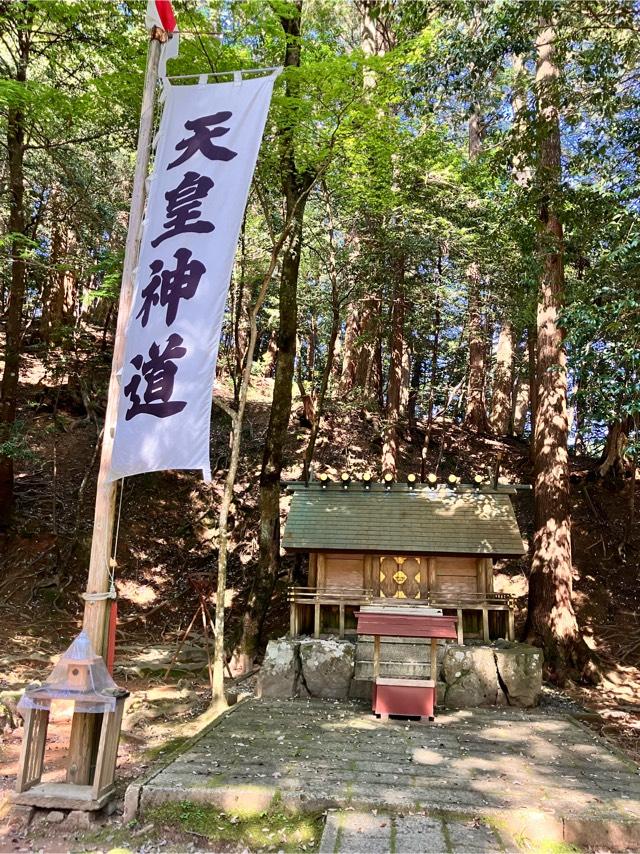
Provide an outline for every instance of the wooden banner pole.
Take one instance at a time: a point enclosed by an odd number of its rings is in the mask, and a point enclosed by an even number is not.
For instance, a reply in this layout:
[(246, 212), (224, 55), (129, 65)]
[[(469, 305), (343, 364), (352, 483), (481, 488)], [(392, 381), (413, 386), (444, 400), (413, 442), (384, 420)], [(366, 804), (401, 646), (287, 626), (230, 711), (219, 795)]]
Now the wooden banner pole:
[[(152, 30), (148, 51), (137, 145), (135, 168), (116, 330), (96, 494), (92, 542), (83, 621), (83, 628), (90, 638), (94, 651), (106, 656), (107, 622), (110, 600), (104, 597), (110, 589), (110, 564), (115, 518), (115, 502), (117, 483), (107, 481), (111, 460), (125, 350), (125, 334), (131, 310), (134, 285), (134, 274), (138, 261), (145, 202), (145, 187), (151, 153), (155, 96), (161, 47), (168, 37), (165, 31), (156, 27)], [(69, 753), (68, 781), (85, 785), (90, 781), (96, 715), (74, 715)]]

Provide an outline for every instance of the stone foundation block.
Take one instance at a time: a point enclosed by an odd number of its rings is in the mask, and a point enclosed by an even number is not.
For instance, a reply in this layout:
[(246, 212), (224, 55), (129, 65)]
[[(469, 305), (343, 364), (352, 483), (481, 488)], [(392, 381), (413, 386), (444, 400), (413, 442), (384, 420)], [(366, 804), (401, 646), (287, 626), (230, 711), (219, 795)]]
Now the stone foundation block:
[(543, 654), (541, 649), (525, 644), (515, 644), (508, 647), (502, 646), (495, 650), (496, 667), (500, 684), (502, 689), (500, 693), (503, 701), (510, 705), (526, 708), (536, 706), (539, 701), (542, 689), (542, 676)]
[(493, 649), (487, 646), (479, 647), (452, 645), (446, 647), (443, 663), (443, 675), (447, 688), (445, 696), (445, 707), (454, 709), (496, 705), (498, 696), (499, 688)]
[(465, 646), (447, 645), (443, 661), (442, 674), (446, 687), (443, 705), (453, 709), (498, 705), (506, 705), (527, 708), (537, 705), (541, 692), (543, 655), (541, 650), (526, 644), (503, 642), (499, 645)]
[(258, 695), (264, 697), (290, 698), (295, 697), (312, 697), (328, 699), (349, 699), (354, 673), (355, 646), (352, 642), (331, 638), (294, 638), (284, 637), (269, 641), (258, 680)]
[(257, 691), (259, 696), (266, 697), (279, 697), (284, 698), (297, 696), (298, 685), (300, 673), (299, 639), (284, 637), (269, 641), (258, 679)]
[(348, 641), (333, 639), (323, 639), (305, 638), (300, 641), (299, 650), (302, 682), (310, 696), (320, 698), (347, 699), (354, 672), (355, 645)]

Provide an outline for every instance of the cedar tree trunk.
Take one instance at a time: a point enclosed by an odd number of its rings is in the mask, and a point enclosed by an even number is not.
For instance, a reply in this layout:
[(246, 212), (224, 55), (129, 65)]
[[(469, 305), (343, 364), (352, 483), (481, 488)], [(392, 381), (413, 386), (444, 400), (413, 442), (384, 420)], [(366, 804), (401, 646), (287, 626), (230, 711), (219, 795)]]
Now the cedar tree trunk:
[(634, 428), (634, 419), (632, 415), (610, 423), (604, 448), (596, 470), (600, 477), (608, 476), (614, 479), (623, 478), (628, 472), (629, 468), (626, 452), (629, 441), (629, 437)]
[[(8, 106), (7, 115), (8, 199), (9, 207), (8, 230), (11, 235), (11, 265), (10, 292), (6, 320), (5, 364), (0, 389), (0, 442), (8, 442), (15, 425), (16, 417), (22, 335), (22, 319), (26, 282), (26, 266), (22, 255), (24, 248), (22, 238), (25, 232), (24, 190), (25, 118), (21, 106)], [(14, 478), (14, 462), (12, 456), (0, 453), (0, 529), (8, 525), (13, 504)], [(16, 82), (24, 86), (26, 82), (30, 48), (30, 35), (28, 31), (20, 30), (18, 34), (19, 54), (17, 58)]]
[(342, 367), (339, 388), (339, 394), (344, 395), (351, 391), (355, 384), (356, 376), (356, 342), (358, 334), (358, 313), (356, 304), (352, 304), (349, 308), (346, 321), (344, 341), (342, 348)]
[(398, 424), (400, 413), (402, 386), (404, 337), (404, 322), (405, 306), (404, 283), (405, 266), (403, 257), (398, 257), (395, 262), (394, 279), (394, 289), (391, 322), (389, 368), (388, 379), (386, 422), (382, 455), (382, 473), (392, 473), (395, 479), (397, 474), (398, 448)]
[(513, 390), (514, 338), (513, 328), (510, 322), (506, 321), (501, 328), (498, 341), (493, 382), (493, 387), (491, 417), (491, 426), (496, 434), (500, 436), (508, 435), (511, 423)]
[(477, 263), (472, 263), (467, 270), (468, 288), (468, 323), (469, 345), (469, 364), (466, 407), (464, 425), (479, 434), (484, 434), (490, 432), (490, 427), (487, 415), (485, 396), (486, 374), (486, 351), (485, 332), (481, 314), (480, 273)]
[[(475, 261), (467, 268), (468, 292), (468, 323), (469, 345), (469, 362), (466, 409), (464, 422), (467, 427), (480, 435), (490, 432), (485, 399), (486, 373), (486, 345), (484, 325), (482, 320), (481, 279), (479, 265)], [(482, 122), (478, 108), (474, 104), (469, 121), (469, 157), (472, 161), (477, 158), (481, 150), (482, 132)]]
[(560, 190), (561, 160), (558, 84), (560, 74), (555, 55), (555, 31), (550, 20), (542, 19), (537, 40), (537, 64), (536, 85), (540, 126), (539, 181), (545, 192), (539, 214), (539, 241), (542, 258), (542, 267), (537, 319), (537, 404), (535, 422), (535, 529), (525, 636), (527, 640), (543, 647), (547, 666), (558, 681), (564, 681), (569, 671), (583, 668), (586, 661), (586, 648), (579, 631), (572, 601), (572, 556), (569, 493), (567, 397), (566, 357), (559, 317), (564, 297), (564, 251), (563, 228), (557, 213), (555, 199)]

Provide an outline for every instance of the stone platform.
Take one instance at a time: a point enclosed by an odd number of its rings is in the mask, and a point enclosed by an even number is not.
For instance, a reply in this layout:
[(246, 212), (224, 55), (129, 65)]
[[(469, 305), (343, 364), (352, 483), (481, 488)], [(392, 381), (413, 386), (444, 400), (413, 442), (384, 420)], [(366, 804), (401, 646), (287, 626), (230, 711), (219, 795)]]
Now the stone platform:
[(128, 788), (126, 806), (129, 818), (137, 807), (141, 812), (166, 801), (197, 801), (235, 813), (261, 813), (275, 801), (288, 809), (309, 812), (331, 808), (376, 809), (396, 813), (475, 818), (506, 829), (510, 838), (557, 841), (609, 849), (640, 848), (640, 774), (637, 766), (612, 750), (605, 742), (568, 717), (511, 709), (444, 711), (433, 724), (394, 720), (384, 724), (373, 718), (364, 705), (352, 702), (265, 699), (244, 701), (208, 728), (187, 750), (146, 781)]
[[(258, 679), (258, 695), (267, 698), (371, 699), (373, 674), (373, 637), (360, 635), (357, 642), (333, 637), (284, 637), (269, 641)], [(542, 689), (543, 656), (540, 649), (524, 644), (499, 639), (490, 644), (467, 644), (441, 643), (438, 647), (438, 704), (449, 709), (503, 706), (530, 708), (538, 704)], [(430, 639), (385, 637), (381, 639), (380, 675), (385, 677), (431, 679)]]

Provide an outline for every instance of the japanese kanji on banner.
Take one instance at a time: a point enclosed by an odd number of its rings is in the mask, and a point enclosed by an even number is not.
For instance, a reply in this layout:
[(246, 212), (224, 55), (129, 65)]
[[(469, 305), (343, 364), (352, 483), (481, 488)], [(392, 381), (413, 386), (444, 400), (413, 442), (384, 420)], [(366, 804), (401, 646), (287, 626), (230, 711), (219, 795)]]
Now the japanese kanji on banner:
[(209, 439), (213, 382), (225, 305), (239, 232), (277, 72), (265, 77), (228, 83), (167, 86), (135, 282), (132, 310), (126, 336), (126, 353), (120, 383), (117, 421), (109, 479), (165, 469), (202, 469), (205, 480), (210, 480)]

